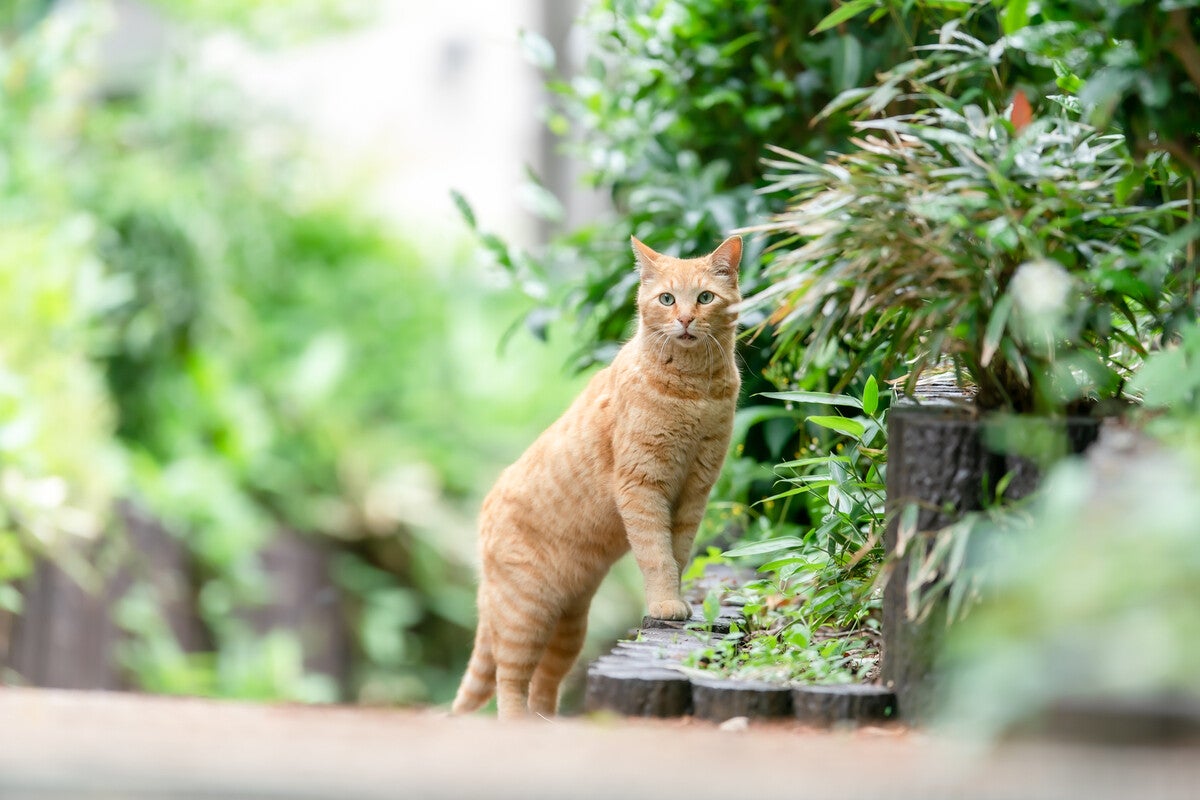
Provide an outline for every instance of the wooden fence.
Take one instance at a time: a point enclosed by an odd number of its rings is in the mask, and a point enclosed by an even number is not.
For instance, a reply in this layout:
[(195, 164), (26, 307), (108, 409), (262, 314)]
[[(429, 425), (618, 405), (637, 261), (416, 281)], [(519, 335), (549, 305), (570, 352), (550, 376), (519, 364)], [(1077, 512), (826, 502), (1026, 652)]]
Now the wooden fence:
[[(51, 688), (126, 690), (135, 688), (131, 675), (119, 664), (119, 648), (128, 635), (113, 618), (116, 605), (139, 580), (150, 583), (160, 611), (185, 653), (212, 650), (211, 636), (197, 611), (195, 570), (187, 549), (155, 520), (128, 503), (119, 509), (128, 533), (117, 556), (96, 552), (83, 555), (113, 562), (99, 569), (97, 585), (86, 588), (60, 567), (43, 560), (19, 588), (25, 605), (21, 615), (0, 614), (0, 681)], [(270, 584), (267, 603), (240, 615), (258, 633), (281, 629), (295, 633), (303, 646), (306, 670), (330, 675), (345, 690), (349, 676), (352, 644), (341, 594), (330, 575), (331, 548), (294, 532), (281, 532), (262, 554), (262, 566)]]

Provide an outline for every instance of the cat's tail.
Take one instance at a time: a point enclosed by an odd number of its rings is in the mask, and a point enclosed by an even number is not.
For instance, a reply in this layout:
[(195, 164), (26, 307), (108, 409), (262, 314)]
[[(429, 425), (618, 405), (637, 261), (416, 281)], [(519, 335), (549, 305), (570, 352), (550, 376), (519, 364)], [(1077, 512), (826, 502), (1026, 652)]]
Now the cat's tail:
[(496, 668), (488, 626), (481, 617), (477, 628), (473, 651), (452, 706), (452, 713), (458, 714), (474, 711), (486, 703), (494, 693), (496, 682)]

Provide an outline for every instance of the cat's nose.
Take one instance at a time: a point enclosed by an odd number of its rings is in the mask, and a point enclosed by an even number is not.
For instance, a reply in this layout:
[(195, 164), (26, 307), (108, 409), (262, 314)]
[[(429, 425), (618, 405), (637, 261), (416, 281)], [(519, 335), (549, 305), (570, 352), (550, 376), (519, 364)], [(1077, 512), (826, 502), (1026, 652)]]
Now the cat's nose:
[(689, 325), (694, 319), (693, 317), (679, 317), (678, 319), (682, 327), (686, 331)]

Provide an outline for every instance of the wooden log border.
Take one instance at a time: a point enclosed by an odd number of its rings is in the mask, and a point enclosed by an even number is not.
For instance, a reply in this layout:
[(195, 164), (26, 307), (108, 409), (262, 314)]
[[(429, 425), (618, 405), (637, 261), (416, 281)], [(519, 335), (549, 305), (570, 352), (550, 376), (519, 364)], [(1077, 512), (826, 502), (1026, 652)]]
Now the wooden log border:
[[(688, 621), (667, 621), (644, 618), (641, 625), (588, 667), (585, 703), (586, 712), (613, 712), (627, 716), (666, 718), (690, 715), (719, 723), (739, 716), (757, 719), (793, 718), (803, 722), (822, 725), (890, 719), (895, 714), (895, 696), (890, 690), (878, 685), (794, 686), (790, 684), (696, 675), (697, 671), (683, 668), (684, 659), (730, 631), (730, 626), (745, 619), (740, 606), (723, 605), (713, 623), (696, 614)], [(700, 594), (717, 584), (731, 585), (739, 576), (727, 568), (711, 569), (699, 583)]]

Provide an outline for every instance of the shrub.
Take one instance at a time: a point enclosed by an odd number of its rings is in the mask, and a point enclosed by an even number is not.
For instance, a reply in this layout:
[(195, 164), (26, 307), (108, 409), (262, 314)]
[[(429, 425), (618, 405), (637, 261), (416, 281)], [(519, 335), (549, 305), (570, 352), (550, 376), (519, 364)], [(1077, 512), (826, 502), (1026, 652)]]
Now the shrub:
[[(780, 148), (771, 162), (776, 187), (793, 193), (790, 208), (761, 229), (779, 235), (779, 253), (768, 274), (771, 283), (748, 301), (769, 316), (776, 329), (775, 353), (807, 348), (802, 366), (832, 348), (847, 347), (855, 356), (851, 371), (864, 359), (884, 352), (888, 375), (908, 367), (906, 389), (927, 369), (948, 360), (978, 386), (978, 406), (1050, 413), (1085, 408), (1116, 396), (1149, 342), (1189, 313), (1194, 277), (1181, 248), (1195, 230), (1185, 225), (1181, 201), (1141, 205), (1142, 174), (1130, 171), (1130, 158), (1120, 135), (1106, 135), (1066, 115), (1046, 115), (1033, 120), (954, 100), (916, 76), (926, 63), (918, 60), (898, 68), (875, 89), (851, 94), (859, 112), (868, 115), (902, 93), (922, 109), (857, 123), (864, 136), (846, 153), (822, 162)], [(988, 46), (958, 31), (944, 50), (987, 53)], [(1171, 174), (1160, 161), (1150, 164), (1165, 189), (1171, 186)]]

